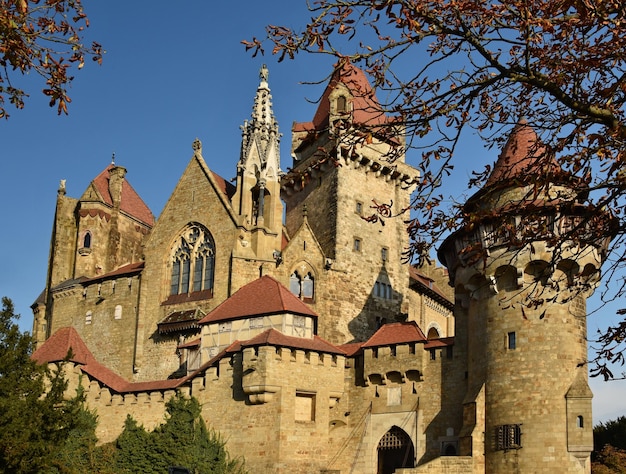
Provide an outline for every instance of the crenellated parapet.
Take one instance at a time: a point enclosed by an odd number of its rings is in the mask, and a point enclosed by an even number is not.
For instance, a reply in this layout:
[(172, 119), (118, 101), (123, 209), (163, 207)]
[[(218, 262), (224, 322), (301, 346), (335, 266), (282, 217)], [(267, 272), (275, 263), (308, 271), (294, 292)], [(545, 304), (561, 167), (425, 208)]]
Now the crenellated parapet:
[(344, 376), (345, 356), (338, 354), (332, 354), (310, 350), (271, 346), (245, 347), (242, 353), (242, 378), (241, 383), (243, 391), (251, 404), (261, 404), (270, 402), (277, 391), (289, 387), (294, 387), (298, 389), (315, 393), (321, 385), (330, 392), (329, 405), (333, 406), (342, 396), (344, 389)]

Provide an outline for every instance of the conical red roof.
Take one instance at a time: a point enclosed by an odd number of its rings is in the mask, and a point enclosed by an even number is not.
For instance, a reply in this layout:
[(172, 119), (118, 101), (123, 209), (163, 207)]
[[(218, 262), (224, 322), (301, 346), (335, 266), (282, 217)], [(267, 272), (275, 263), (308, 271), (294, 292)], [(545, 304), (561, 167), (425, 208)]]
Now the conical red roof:
[(531, 176), (539, 176), (560, 171), (560, 168), (553, 156), (548, 154), (545, 146), (541, 142), (534, 129), (524, 120), (520, 120), (511, 133), (494, 166), (493, 170), (486, 183), (486, 188), (504, 181), (519, 178), (527, 178)]

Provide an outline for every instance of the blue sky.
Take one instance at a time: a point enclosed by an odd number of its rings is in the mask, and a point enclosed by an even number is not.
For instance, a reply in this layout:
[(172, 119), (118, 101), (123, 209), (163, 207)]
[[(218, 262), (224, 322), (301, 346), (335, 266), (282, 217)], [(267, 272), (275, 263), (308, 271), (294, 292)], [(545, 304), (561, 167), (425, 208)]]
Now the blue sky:
[[(90, 181), (110, 163), (113, 152), (118, 164), (128, 168), (127, 178), (157, 217), (192, 155), (191, 143), (197, 136), (203, 143), (203, 154), (209, 167), (229, 180), (234, 176), (241, 138), (240, 125), (250, 117), (260, 66), (267, 62), (275, 112), (283, 137), (281, 153), (283, 170), (289, 166), (290, 130), (292, 122), (311, 120), (323, 85), (303, 85), (302, 82), (321, 81), (330, 73), (333, 61), (331, 57), (305, 56), (278, 64), (272, 55), (254, 58), (245, 52), (240, 40), (263, 35), (266, 23), (298, 27), (309, 17), (304, 0), (216, 2), (193, 0), (181, 4), (156, 0), (151, 2), (108, 0), (104, 2), (84, 1), (91, 25), (87, 36), (102, 43), (107, 52), (102, 67), (90, 62), (77, 74), (71, 90), (70, 116), (57, 116), (40, 91), (44, 85), (35, 76), (18, 80), (31, 96), (22, 111), (6, 108), (12, 117), (0, 123), (3, 184), (0, 188), (0, 221), (4, 230), (1, 248), (0, 296), (10, 296), (22, 318), (20, 327), (30, 331), (32, 323), (31, 305), (44, 286), (56, 195), (60, 179), (66, 179), (68, 196), (80, 197)], [(626, 381), (604, 382), (593, 380), (595, 420), (613, 419), (626, 413)], [(494, 161), (498, 152), (486, 150), (476, 138), (467, 135), (462, 147), (462, 163), (480, 166)], [(460, 169), (444, 189), (444, 195), (460, 200), (466, 188), (468, 170)], [(589, 334), (603, 326), (612, 313), (607, 309), (589, 318)]]

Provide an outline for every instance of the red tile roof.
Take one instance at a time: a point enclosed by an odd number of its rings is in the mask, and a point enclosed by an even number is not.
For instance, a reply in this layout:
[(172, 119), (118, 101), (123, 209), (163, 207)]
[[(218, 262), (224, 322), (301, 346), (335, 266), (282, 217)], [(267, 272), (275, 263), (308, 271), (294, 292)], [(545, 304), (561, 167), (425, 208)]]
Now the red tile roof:
[(266, 275), (244, 286), (199, 321), (199, 324), (205, 324), (270, 314), (291, 313), (309, 316), (317, 318), (317, 314), (274, 278)]
[(64, 361), (71, 347), (72, 355), (68, 360), (80, 365), (82, 371), (117, 393), (124, 393), (170, 389), (180, 386), (187, 379), (173, 379), (134, 383), (129, 382), (97, 361), (84, 343), (75, 329), (71, 327), (58, 329), (31, 357), (40, 364)]
[(343, 83), (349, 90), (352, 96), (352, 123), (370, 126), (379, 126), (396, 120), (385, 114), (365, 74), (361, 69), (347, 61), (334, 70), (330, 81), (324, 92), (312, 122), (294, 123), (292, 131), (306, 131), (321, 130), (327, 128), (329, 124), (330, 104), (329, 97), (339, 83)]
[(345, 355), (345, 351), (317, 336), (312, 339), (289, 336), (285, 335), (279, 331), (271, 328), (249, 340), (240, 342), (242, 348), (256, 346), (263, 346), (267, 345), (284, 347), (336, 354)]
[(374, 347), (414, 342), (425, 342), (426, 338), (422, 331), (414, 321), (408, 322), (401, 322), (385, 324), (366, 342), (362, 346), (363, 348), (370, 347)]
[(63, 361), (67, 357), (70, 347), (72, 351), (72, 357), (68, 360), (80, 364), (85, 364), (95, 361), (95, 359), (76, 331), (73, 327), (64, 327), (55, 332), (48, 340), (33, 353), (32, 358), (40, 364)]
[(444, 338), (430, 339), (425, 343), (424, 348), (426, 350), (430, 349), (450, 346), (454, 345), (454, 337), (446, 337)]
[(534, 129), (524, 120), (520, 120), (511, 133), (494, 166), (493, 170), (486, 183), (486, 187), (498, 184), (500, 182), (527, 176), (537, 176), (562, 171), (553, 156), (549, 156), (546, 152), (546, 147), (541, 142)]
[(211, 172), (213, 177), (217, 185), (222, 192), (230, 199), (233, 197), (236, 191), (236, 187), (231, 183), (225, 180), (224, 178), (212, 171)]
[(347, 357), (352, 357), (356, 355), (361, 349), (364, 343), (362, 342), (358, 342), (354, 343), (350, 343), (342, 344), (338, 346), (341, 349), (345, 352)]
[[(120, 205), (121, 210), (129, 215), (150, 226), (153, 226), (155, 221), (152, 213), (148, 207), (132, 187), (129, 182), (125, 179), (122, 185), (122, 193)], [(109, 190), (109, 180), (110, 170), (116, 166), (112, 163), (93, 180), (93, 184), (101, 195), (105, 203), (112, 207), (113, 205), (113, 200)]]

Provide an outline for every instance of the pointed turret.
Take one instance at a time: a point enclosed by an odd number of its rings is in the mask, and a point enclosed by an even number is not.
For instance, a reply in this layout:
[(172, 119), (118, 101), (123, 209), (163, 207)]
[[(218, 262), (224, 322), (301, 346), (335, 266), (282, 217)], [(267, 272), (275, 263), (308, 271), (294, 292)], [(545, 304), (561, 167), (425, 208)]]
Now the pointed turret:
[(264, 64), (259, 73), (260, 82), (255, 95), (251, 119), (245, 121), (242, 127), (242, 138), (240, 159), (237, 165), (236, 191), (232, 200), (233, 208), (238, 216), (238, 224), (246, 235), (241, 238), (251, 245), (241, 248), (237, 247), (236, 255), (245, 258), (254, 258), (264, 260), (273, 260), (273, 254), (281, 248), (283, 204), (280, 199), (280, 179), (282, 172), (280, 168), (280, 136), (277, 122), (272, 111), (272, 99), (268, 83), (268, 69)]
[[(446, 239), (439, 250), (439, 259), (448, 267), (451, 285), (455, 288), (456, 304), (455, 352), (467, 357), (467, 389), (460, 449), (462, 455), (471, 455), (484, 460), (486, 472), (510, 472), (514, 464), (519, 472), (588, 472), (592, 447), (591, 394), (587, 384), (586, 301), (596, 286), (613, 225), (610, 214), (585, 201), (587, 186), (585, 181), (560, 168), (554, 157), (529, 125), (522, 121), (515, 126), (484, 187), (468, 200), (464, 207), (465, 225)], [(476, 449), (485, 438), (485, 449)], [(566, 430), (568, 437), (558, 436)]]
[(260, 71), (260, 83), (257, 89), (254, 101), (251, 120), (246, 120), (242, 127), (242, 140), (240, 158), (237, 167), (237, 192), (233, 201), (235, 208), (243, 218), (242, 224), (249, 227), (258, 226), (276, 230), (282, 218), (282, 208), (279, 197), (279, 180), (282, 173), (280, 169), (280, 135), (278, 131), (278, 125), (272, 110), (272, 99), (268, 83), (268, 69), (264, 64)]

